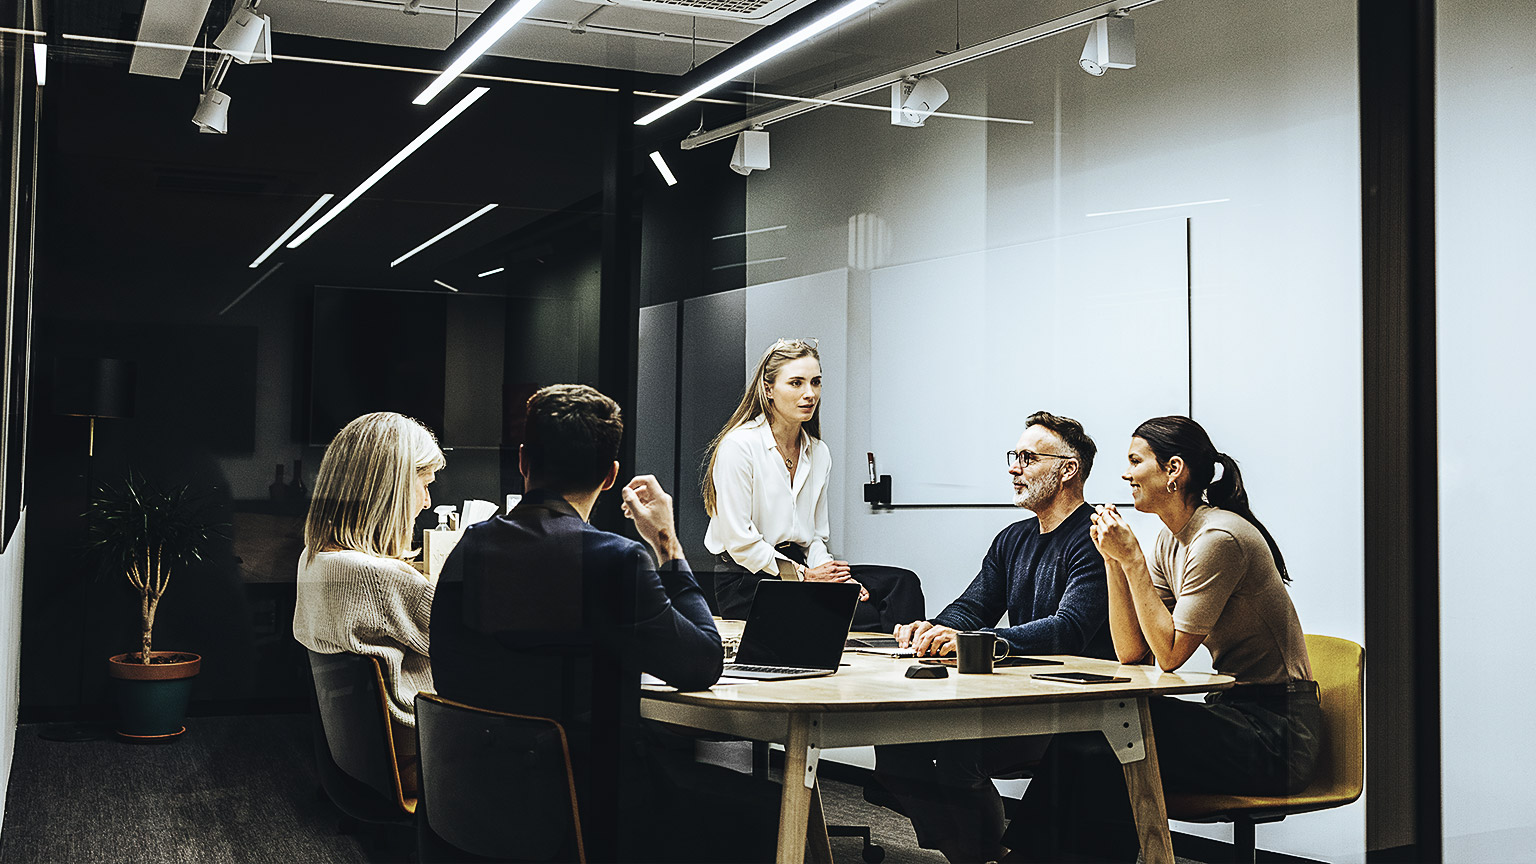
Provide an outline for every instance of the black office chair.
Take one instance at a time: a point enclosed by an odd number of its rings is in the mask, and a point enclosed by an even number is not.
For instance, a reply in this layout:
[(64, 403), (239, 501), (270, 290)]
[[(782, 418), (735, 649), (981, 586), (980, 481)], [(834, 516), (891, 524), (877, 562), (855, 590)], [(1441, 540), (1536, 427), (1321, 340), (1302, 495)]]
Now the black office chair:
[(586, 861), (570, 751), (563, 727), (553, 720), (485, 710), (422, 693), (416, 701), (421, 787), (417, 813), (418, 861), (424, 862), (501, 861)]
[(919, 577), (913, 571), (895, 566), (876, 564), (853, 564), (850, 568), (852, 578), (864, 585), (870, 594), (870, 600), (859, 604), (851, 630), (891, 633), (897, 625), (926, 619), (925, 602)]
[(312, 712), (317, 776), (325, 794), (347, 818), (356, 822), (384, 826), (410, 826), (418, 802), (403, 795), (381, 671), (377, 659), (348, 653), (326, 654), (308, 651), (312, 678)]

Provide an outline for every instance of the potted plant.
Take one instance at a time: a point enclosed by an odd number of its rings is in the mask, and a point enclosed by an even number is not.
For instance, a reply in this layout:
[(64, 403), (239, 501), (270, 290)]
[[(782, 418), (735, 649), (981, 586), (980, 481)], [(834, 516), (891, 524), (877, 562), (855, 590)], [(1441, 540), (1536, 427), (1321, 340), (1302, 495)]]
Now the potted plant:
[(200, 562), (210, 542), (221, 535), (222, 526), (209, 518), (210, 507), (203, 496), (192, 494), (186, 485), (167, 490), (130, 471), (118, 484), (105, 483), (96, 489), (87, 517), (91, 547), (122, 572), (140, 594), (141, 648), (108, 658), (118, 705), (118, 735), (126, 740), (155, 742), (171, 740), (186, 730), (182, 723), (190, 696), (192, 680), (200, 670), (201, 656), (187, 652), (152, 650), (153, 627), (158, 606), (174, 572), (191, 563)]

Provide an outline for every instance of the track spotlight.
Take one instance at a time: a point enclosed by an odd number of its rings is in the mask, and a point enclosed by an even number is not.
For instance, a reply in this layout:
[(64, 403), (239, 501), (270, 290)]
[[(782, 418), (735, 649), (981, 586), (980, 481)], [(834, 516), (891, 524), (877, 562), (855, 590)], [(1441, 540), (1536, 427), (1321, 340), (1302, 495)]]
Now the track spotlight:
[(1127, 17), (1110, 17), (1094, 21), (1090, 26), (1089, 34), (1080, 60), (1080, 67), (1086, 72), (1095, 76), (1102, 76), (1107, 69), (1126, 69), (1135, 67), (1134, 21)]
[(769, 145), (769, 133), (761, 130), (752, 130), (739, 133), (730, 165), (731, 169), (741, 175), (748, 175), (754, 170), (766, 170), (770, 168)]
[(922, 127), (926, 119), (947, 101), (949, 94), (944, 85), (933, 77), (918, 77), (895, 82), (891, 85), (892, 111), (891, 121), (893, 125), (908, 127)]
[(271, 29), (270, 18), (255, 11), (260, 0), (252, 0), (234, 10), (226, 24), (214, 41), (214, 45), (230, 55), (237, 62), (242, 64), (271, 62)]
[(202, 131), (223, 134), (227, 133), (228, 115), (230, 96), (211, 87), (202, 94), (192, 120)]
[(198, 106), (193, 115), (192, 122), (199, 127), (201, 132), (223, 134), (227, 133), (228, 115), (230, 97), (218, 89), (221, 86), (231, 64), (231, 58), (226, 54), (219, 58), (212, 75), (208, 78), (206, 87), (200, 98)]

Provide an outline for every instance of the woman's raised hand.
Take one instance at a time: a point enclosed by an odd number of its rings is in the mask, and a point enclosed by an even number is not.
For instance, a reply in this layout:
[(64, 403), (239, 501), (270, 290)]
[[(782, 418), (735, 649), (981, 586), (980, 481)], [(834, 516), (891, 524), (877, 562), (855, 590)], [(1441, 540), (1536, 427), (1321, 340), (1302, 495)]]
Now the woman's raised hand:
[(1091, 516), (1090, 537), (1096, 547), (1105, 558), (1124, 563), (1131, 561), (1140, 553), (1140, 546), (1133, 532), (1113, 504), (1103, 504), (1096, 507), (1095, 513)]

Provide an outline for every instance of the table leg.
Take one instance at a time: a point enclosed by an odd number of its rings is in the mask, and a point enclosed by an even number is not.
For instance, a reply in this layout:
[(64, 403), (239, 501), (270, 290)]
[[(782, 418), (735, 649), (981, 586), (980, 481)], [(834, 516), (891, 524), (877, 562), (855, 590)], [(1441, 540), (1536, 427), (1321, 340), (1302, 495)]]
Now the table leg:
[(815, 786), (808, 787), (804, 782), (812, 720), (812, 715), (795, 713), (789, 715), (781, 798), (781, 807), (776, 859), (779, 864), (804, 864), (810, 810)]
[(1145, 864), (1173, 864), (1174, 858), (1157, 753), (1147, 697), (1137, 699), (1144, 744), (1145, 758), (1122, 765)]
[(811, 790), (812, 794), (809, 811), (806, 840), (810, 859), (817, 864), (833, 864), (833, 860), (818, 780), (815, 787)]

